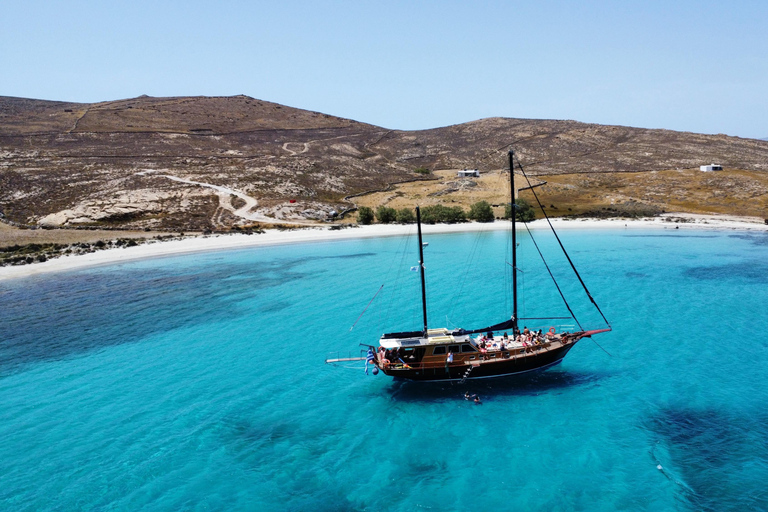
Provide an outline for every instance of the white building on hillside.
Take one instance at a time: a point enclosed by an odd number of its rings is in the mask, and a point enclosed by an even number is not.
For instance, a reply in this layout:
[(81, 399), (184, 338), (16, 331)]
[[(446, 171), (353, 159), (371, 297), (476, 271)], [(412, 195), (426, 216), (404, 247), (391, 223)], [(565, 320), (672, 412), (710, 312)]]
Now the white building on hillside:
[(458, 177), (480, 177), (480, 172), (476, 169), (465, 169), (463, 170), (459, 170), (458, 173)]
[(712, 163), (714, 164), (700, 166), (700, 171), (705, 172), (720, 171), (724, 170), (723, 169), (722, 165)]

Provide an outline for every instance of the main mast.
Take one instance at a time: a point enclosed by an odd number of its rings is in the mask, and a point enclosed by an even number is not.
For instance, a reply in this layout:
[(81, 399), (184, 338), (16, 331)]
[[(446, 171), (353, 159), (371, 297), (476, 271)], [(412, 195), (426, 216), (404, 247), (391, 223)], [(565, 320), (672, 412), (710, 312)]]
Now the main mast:
[(422, 309), (423, 307), (423, 333), (426, 338), (428, 333), (427, 312), (425, 282), (425, 275), (423, 251), (422, 235), (420, 217), (420, 208), (416, 205), (416, 213), (418, 232), (419, 258), (419, 270), (421, 281)]
[(511, 215), (512, 243), (512, 275), (513, 309), (513, 330), (518, 331), (518, 311), (517, 288), (517, 274), (516, 251), (517, 247), (516, 238), (516, 209), (515, 196), (514, 173), (514, 152), (510, 149), (508, 153), (509, 157), (510, 177), (510, 184), (511, 206), (510, 211)]

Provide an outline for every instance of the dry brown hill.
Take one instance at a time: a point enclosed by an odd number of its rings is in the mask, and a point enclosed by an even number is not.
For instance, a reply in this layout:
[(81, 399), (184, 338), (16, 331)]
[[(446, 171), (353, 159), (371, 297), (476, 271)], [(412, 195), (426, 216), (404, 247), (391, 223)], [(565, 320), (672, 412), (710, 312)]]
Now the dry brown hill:
[[(425, 180), (418, 192), (394, 191), (405, 204), (430, 195), (433, 201), (459, 201), (498, 194), (494, 180), (475, 188), (476, 194), (431, 195), (453, 185), (450, 172), (416, 173), (417, 168), (440, 169), (476, 168), (495, 172), (504, 167), (507, 149), (513, 145), (528, 172), (547, 182), (545, 201), (561, 205), (559, 213), (590, 211), (626, 203), (649, 205), (651, 210), (681, 209), (764, 216), (768, 190), (768, 142), (742, 138), (588, 124), (566, 121), (491, 118), (453, 126), (420, 131), (393, 130), (241, 96), (223, 97), (143, 98), (84, 104), (0, 97), (0, 210), (7, 220), (21, 224), (72, 225), (183, 230), (228, 227), (237, 224), (326, 218), (331, 210), (341, 211), (354, 205), (344, 198), (404, 181)], [(727, 170), (715, 176), (691, 171), (711, 161), (723, 164)]]

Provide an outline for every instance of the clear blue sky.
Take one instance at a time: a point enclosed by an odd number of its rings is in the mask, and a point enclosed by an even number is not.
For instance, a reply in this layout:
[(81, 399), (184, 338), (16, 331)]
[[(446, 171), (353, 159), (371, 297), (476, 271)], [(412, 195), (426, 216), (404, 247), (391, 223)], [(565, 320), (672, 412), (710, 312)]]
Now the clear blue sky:
[(559, 119), (759, 138), (768, 137), (768, 0), (645, 0), (397, 1), (161, 1), (67, 1), (3, 0), (0, 4), (0, 95), (55, 100), (94, 102), (141, 96), (224, 95), (242, 94), (295, 107), (336, 115), (395, 129), (423, 129), (455, 124), (492, 116), (546, 119)]

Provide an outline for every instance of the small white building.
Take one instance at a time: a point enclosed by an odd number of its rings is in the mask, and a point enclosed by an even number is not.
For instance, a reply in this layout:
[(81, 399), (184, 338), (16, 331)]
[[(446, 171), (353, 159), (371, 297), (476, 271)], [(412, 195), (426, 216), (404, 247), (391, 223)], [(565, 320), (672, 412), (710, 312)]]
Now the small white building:
[(700, 171), (705, 172), (720, 171), (724, 170), (723, 169), (722, 165), (712, 163), (714, 164), (700, 166)]
[(465, 169), (463, 170), (459, 170), (458, 173), (458, 177), (480, 177), (480, 172), (476, 169)]

